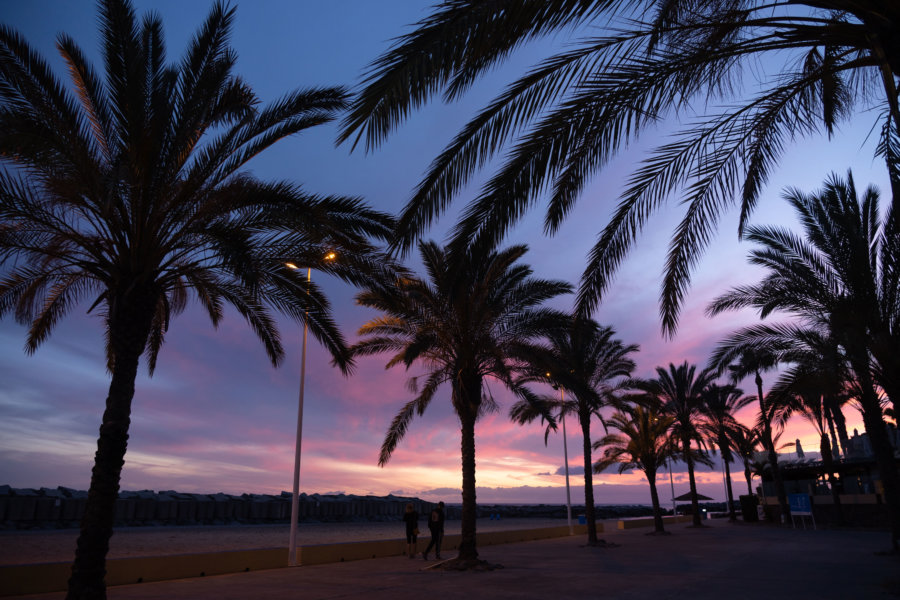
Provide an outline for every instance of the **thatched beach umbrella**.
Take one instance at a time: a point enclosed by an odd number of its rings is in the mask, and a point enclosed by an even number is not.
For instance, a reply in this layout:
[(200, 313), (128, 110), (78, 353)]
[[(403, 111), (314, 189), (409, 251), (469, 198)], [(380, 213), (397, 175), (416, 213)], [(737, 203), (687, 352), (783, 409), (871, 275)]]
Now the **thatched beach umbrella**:
[[(690, 492), (674, 498), (675, 501), (691, 501), (691, 496)], [(697, 496), (698, 501), (708, 501), (713, 499), (706, 496), (698, 493)]]

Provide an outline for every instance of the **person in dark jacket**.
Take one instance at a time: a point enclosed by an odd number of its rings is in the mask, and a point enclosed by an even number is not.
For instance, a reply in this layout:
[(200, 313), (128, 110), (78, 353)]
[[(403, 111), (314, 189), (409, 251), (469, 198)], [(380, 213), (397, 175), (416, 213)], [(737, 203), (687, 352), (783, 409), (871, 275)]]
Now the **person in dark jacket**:
[(417, 536), (419, 532), (418, 527), (418, 513), (415, 511), (412, 503), (407, 503), (403, 519), (405, 523), (406, 533), (407, 549), (409, 558), (414, 558), (416, 554), (416, 546)]
[(428, 525), (431, 535), (431, 540), (423, 553), (424, 560), (428, 561), (428, 554), (433, 546), (435, 549), (435, 556), (437, 560), (441, 560), (440, 552), (444, 531), (445, 514), (444, 513), (444, 504), (442, 501), (432, 510), (428, 521)]

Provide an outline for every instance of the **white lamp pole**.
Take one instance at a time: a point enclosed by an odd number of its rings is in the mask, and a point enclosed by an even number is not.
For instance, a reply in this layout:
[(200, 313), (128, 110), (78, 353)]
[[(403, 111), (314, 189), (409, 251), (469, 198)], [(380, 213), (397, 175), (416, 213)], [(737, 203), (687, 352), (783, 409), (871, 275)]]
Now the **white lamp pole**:
[[(302, 346), (300, 380), (294, 462), (291, 513), (291, 519), (288, 562), (289, 566), (298, 566), (296, 541), (299, 509), (299, 490), (302, 440), (302, 428), (304, 407), (305, 367), (307, 350), (308, 322), (308, 317), (304, 322)], [(311, 281), (311, 267), (307, 267), (307, 295), (309, 291), (309, 285)], [(325, 260), (333, 260), (337, 257), (334, 252), (330, 252), (325, 255)], [(288, 268), (299, 270), (297, 266), (292, 263), (285, 263)]]
[[(568, 462), (567, 445), (567, 440), (564, 409), (564, 388), (560, 385), (551, 385), (555, 389), (559, 388), (561, 402), (560, 407), (563, 432), (564, 452), (564, 468), (566, 481), (567, 515), (567, 519), (570, 535), (574, 535), (574, 530), (572, 521), (570, 487)], [(551, 372), (545, 374), (548, 379), (551, 377)]]
[[(303, 329), (301, 363), (298, 409), (297, 424), (295, 442), (295, 451), (293, 475), (293, 484), (291, 510), (291, 520), (289, 546), (289, 556), (288, 560), (289, 566), (297, 566), (297, 546), (296, 541), (299, 507), (299, 490), (301, 455), (302, 437), (302, 428), (304, 404), (305, 370), (308, 329), (308, 323), (305, 319)], [(311, 280), (311, 268), (307, 267), (307, 285)]]
[[(570, 535), (574, 535), (574, 530), (572, 521), (569, 476), (566, 433), (565, 416), (564, 414), (562, 417), (562, 422), (564, 446), (564, 460), (566, 483), (567, 511), (567, 517)], [(561, 399), (564, 399), (562, 387), (560, 389), (561, 395)]]
[(673, 512), (673, 516), (677, 516), (677, 511), (674, 490), (674, 484), (671, 465), (671, 462), (667, 462), (667, 466), (669, 471), (670, 479), (671, 492), (672, 496)]

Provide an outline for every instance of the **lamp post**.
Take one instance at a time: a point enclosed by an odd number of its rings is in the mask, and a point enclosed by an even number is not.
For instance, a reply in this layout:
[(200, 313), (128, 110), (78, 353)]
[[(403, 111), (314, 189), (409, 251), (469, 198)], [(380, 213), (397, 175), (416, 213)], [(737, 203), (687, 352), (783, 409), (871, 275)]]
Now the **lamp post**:
[[(564, 445), (564, 462), (566, 482), (567, 512), (567, 518), (570, 535), (574, 535), (574, 531), (572, 519), (571, 505), (570, 488), (568, 463), (567, 450), (567, 439), (565, 419), (565, 415), (562, 415), (562, 422)], [(564, 391), (560, 387), (561, 399), (563, 399)]]
[[(304, 404), (305, 378), (305, 368), (307, 348), (308, 328), (308, 318), (304, 322), (302, 342), (301, 364), (297, 422), (295, 442), (295, 449), (291, 511), (291, 521), (289, 543), (289, 553), (288, 562), (289, 566), (298, 566), (296, 541), (299, 507), (299, 489), (302, 441), (302, 428)], [(307, 294), (309, 294), (309, 285), (311, 281), (311, 267), (307, 267)], [(337, 257), (334, 252), (330, 252), (325, 255), (325, 260), (333, 260)], [(289, 262), (285, 265), (292, 270), (300, 270), (295, 264)], [(308, 317), (308, 309), (305, 313)]]
[[(673, 508), (673, 517), (677, 516), (677, 510), (674, 489), (674, 483), (671, 465), (671, 458), (664, 458), (664, 465), (670, 476), (671, 496)], [(654, 424), (658, 423), (658, 418), (654, 418)]]
[(672, 496), (673, 510), (673, 516), (677, 516), (677, 512), (675, 496), (674, 491), (674, 484), (671, 463), (667, 461), (667, 467), (669, 471), (670, 479), (671, 492)]
[[(568, 463), (567, 448), (567, 440), (565, 420), (565, 415), (563, 411), (564, 399), (564, 391), (561, 385), (551, 385), (555, 389), (559, 389), (561, 401), (561, 417), (563, 433), (564, 451), (564, 467), (566, 482), (567, 514), (567, 519), (570, 535), (574, 535), (574, 529), (572, 520), (571, 507), (570, 487)], [(546, 373), (547, 377), (550, 378), (550, 373)]]

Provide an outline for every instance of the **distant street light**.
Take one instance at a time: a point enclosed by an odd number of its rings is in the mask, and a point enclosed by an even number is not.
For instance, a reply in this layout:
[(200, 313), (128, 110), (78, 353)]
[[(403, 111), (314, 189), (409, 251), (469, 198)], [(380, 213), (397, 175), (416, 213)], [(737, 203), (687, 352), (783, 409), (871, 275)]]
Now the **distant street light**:
[[(670, 461), (668, 457), (664, 459), (664, 467), (669, 473), (670, 478), (671, 494), (673, 509), (673, 516), (677, 516), (677, 510), (674, 489), (674, 483)], [(654, 424), (658, 423), (659, 419), (654, 417)]]
[(673, 516), (677, 516), (677, 510), (674, 489), (674, 484), (672, 470), (670, 460), (666, 464), (669, 471), (670, 479), (671, 493), (673, 508)]
[[(572, 519), (569, 475), (567, 449), (567, 440), (564, 409), (564, 391), (561, 385), (552, 385), (553, 389), (559, 389), (561, 401), (561, 417), (563, 433), (564, 451), (564, 467), (566, 482), (567, 512), (567, 519), (570, 535), (574, 535), (574, 529)], [(549, 378), (551, 374), (549, 372), (545, 374)]]
[[(296, 541), (299, 509), (299, 491), (301, 456), (302, 438), (302, 427), (304, 404), (305, 370), (308, 330), (308, 317), (304, 322), (302, 346), (300, 380), (295, 448), (291, 513), (291, 522), (289, 544), (289, 566), (297, 566), (297, 545)], [(309, 291), (309, 285), (311, 281), (311, 267), (307, 267), (307, 295)], [(335, 260), (337, 255), (333, 252), (329, 252), (324, 256), (324, 260)], [(285, 266), (293, 270), (299, 270), (298, 266), (288, 261)], [(308, 316), (308, 309), (305, 314)]]

